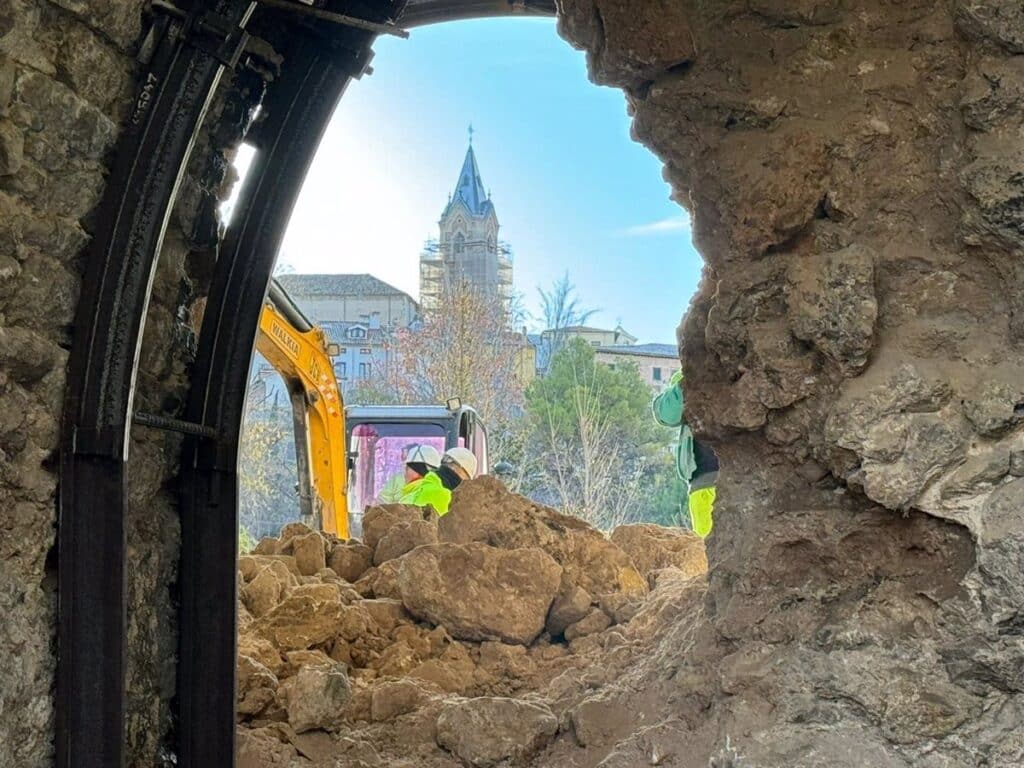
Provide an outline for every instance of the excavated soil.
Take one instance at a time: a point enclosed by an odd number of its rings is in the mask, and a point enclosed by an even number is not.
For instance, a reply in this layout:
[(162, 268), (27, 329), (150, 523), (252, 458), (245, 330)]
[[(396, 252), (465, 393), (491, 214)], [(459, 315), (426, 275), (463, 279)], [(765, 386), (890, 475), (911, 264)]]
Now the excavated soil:
[(239, 561), (239, 766), (417, 767), (422, 766), (579, 766), (670, 765), (674, 729), (684, 728), (704, 707), (692, 669), (680, 677), (681, 662), (701, 657), (700, 631), (707, 564), (702, 541), (687, 532), (644, 525), (623, 526), (608, 536), (582, 522), (508, 493), (500, 483), (486, 477), (460, 488), (449, 514), (440, 520), (418, 508), (393, 505), (367, 511), (363, 542), (341, 541), (294, 523), (276, 539), (266, 539)]

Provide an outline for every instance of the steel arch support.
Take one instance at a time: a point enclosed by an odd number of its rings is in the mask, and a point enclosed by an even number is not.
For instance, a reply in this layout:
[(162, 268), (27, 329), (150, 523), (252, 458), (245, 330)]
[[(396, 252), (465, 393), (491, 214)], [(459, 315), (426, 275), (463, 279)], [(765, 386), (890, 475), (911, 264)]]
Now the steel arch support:
[[(155, 47), (138, 101), (123, 132), (98, 217), (99, 226), (90, 247), (75, 324), (75, 337), (70, 356), (62, 425), (58, 519), (58, 644), (56, 750), (58, 768), (119, 768), (125, 764), (126, 536), (128, 440), (137, 364), (152, 281), (170, 209), (199, 124), (223, 68), (215, 53), (205, 52), (186, 41), (193, 16), (182, 18), (159, 17), (154, 26)], [(242, 25), (251, 10), (248, 1), (220, 2), (216, 8), (232, 26)]]
[[(256, 332), (277, 254), (296, 200), (321, 139), (347, 83), (366, 69), (373, 37), (364, 31), (350, 29), (325, 37), (296, 32), (283, 56), (282, 70), (268, 86), (261, 111), (265, 116), (255, 132), (256, 154), (235, 209), (237, 213), (218, 256), (213, 282), (206, 306), (186, 419), (217, 426), (221, 439), (216, 445), (193, 438), (187, 442), (183, 453), (182, 504), (181, 622), (178, 683), (179, 763), (183, 768), (231, 767), (235, 764), (236, 663), (238, 500), (238, 444)], [(376, 14), (360, 9), (375, 22), (387, 22), (401, 4), (376, 3)]]
[(449, 21), (498, 17), (533, 17), (554, 16), (556, 12), (555, 0), (409, 0), (399, 21), (402, 26), (408, 28)]

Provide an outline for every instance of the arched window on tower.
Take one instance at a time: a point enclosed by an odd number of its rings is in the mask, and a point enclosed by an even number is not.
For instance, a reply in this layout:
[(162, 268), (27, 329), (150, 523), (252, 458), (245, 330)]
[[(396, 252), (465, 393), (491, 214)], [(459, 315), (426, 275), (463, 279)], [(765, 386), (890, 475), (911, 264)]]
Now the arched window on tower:
[(465, 237), (460, 233), (455, 237), (454, 244), (454, 251), (456, 254), (460, 254), (464, 252), (465, 248)]
[(492, 254), (496, 253), (496, 242), (495, 238), (492, 234), (488, 239), (487, 248), (488, 248), (488, 252)]

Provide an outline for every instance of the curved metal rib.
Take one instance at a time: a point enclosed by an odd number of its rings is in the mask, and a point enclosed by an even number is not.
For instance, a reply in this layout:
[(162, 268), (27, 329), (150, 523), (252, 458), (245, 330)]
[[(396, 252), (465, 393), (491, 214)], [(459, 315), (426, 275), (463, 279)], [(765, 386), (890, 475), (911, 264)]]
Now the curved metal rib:
[(407, 28), (443, 22), (479, 18), (511, 16), (554, 16), (556, 12), (555, 0), (409, 0), (399, 22), (402, 26)]

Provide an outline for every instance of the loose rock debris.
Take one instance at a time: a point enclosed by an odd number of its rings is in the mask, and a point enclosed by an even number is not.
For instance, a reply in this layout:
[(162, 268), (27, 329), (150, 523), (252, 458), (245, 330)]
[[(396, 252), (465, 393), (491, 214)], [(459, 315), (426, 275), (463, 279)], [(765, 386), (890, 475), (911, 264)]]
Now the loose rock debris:
[(699, 611), (706, 563), (702, 541), (685, 531), (645, 525), (619, 527), (610, 537), (582, 522), (510, 493), (498, 481), (484, 477), (462, 487), (444, 519), (418, 508), (390, 504), (366, 511), (363, 542), (341, 541), (294, 523), (239, 560), (239, 627), (238, 686), (239, 766), (407, 767), (569, 765), (557, 752), (576, 751), (592, 766), (612, 753), (618, 739), (634, 731), (631, 719), (602, 688), (627, 674), (633, 657), (667, 633), (668, 617)]

